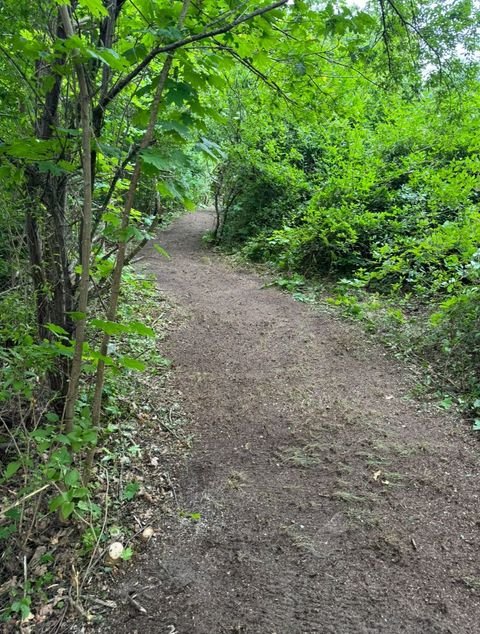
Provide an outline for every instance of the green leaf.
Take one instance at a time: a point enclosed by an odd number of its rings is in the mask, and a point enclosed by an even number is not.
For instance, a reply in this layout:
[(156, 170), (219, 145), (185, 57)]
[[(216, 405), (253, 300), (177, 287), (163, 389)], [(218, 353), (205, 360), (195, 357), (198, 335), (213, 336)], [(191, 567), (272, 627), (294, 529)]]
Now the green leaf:
[(126, 547), (121, 554), (121, 559), (125, 561), (129, 561), (132, 558), (133, 554), (133, 549), (130, 547)]
[(64, 480), (65, 484), (70, 487), (74, 486), (79, 482), (80, 478), (80, 474), (78, 470), (76, 469), (72, 469), (65, 475)]
[(95, 17), (108, 17), (108, 12), (103, 5), (101, 0), (79, 0), (79, 5), (87, 9), (89, 13)]
[(91, 322), (93, 326), (98, 328), (110, 336), (124, 334), (137, 334), (142, 336), (155, 337), (155, 331), (151, 328), (140, 322), (131, 322), (124, 324), (117, 322), (106, 321), (98, 319), (93, 319)]
[(107, 321), (102, 320), (98, 319), (93, 319), (91, 322), (92, 325), (101, 330), (109, 336), (116, 335), (125, 334), (126, 330), (125, 326), (117, 322)]
[(122, 496), (124, 500), (131, 500), (135, 497), (138, 492), (140, 488), (140, 484), (137, 482), (129, 482), (131, 483), (127, 484), (123, 491), (123, 492)]
[(157, 184), (157, 191), (165, 198), (170, 198), (184, 201), (181, 192), (177, 188), (174, 183), (167, 180), (159, 180)]
[(125, 68), (129, 66), (128, 62), (121, 56), (117, 52), (112, 49), (104, 48), (88, 48), (88, 51), (92, 57), (99, 59), (107, 65), (115, 70), (120, 71), (125, 70)]
[(71, 311), (67, 313), (74, 321), (79, 321), (86, 318), (86, 313), (78, 311)]
[(190, 136), (190, 131), (188, 127), (178, 121), (171, 119), (173, 120), (161, 121), (157, 124), (157, 128), (159, 128), (165, 132), (170, 132), (174, 133), (184, 140), (188, 140)]
[(147, 55), (148, 51), (145, 45), (141, 43), (123, 52), (123, 56), (131, 63), (138, 63)]
[(58, 150), (58, 145), (55, 141), (47, 140), (41, 140), (33, 138), (29, 138), (14, 142), (9, 145), (5, 145), (1, 146), (1, 150), (5, 151), (7, 154), (16, 158), (34, 161), (46, 160), (55, 158), (56, 151)]
[(198, 98), (198, 92), (192, 87), (190, 83), (169, 79), (167, 82), (167, 92), (165, 99), (167, 103), (172, 103), (178, 106), (182, 106), (184, 102), (192, 102)]
[(11, 610), (20, 614), (23, 621), (24, 621), (30, 618), (31, 614), (30, 606), (31, 602), (31, 597), (27, 596), (12, 603)]
[(449, 396), (445, 396), (443, 399), (439, 404), (441, 408), (447, 410), (451, 408), (453, 404), (453, 401), (452, 397)]
[(11, 535), (16, 532), (17, 528), (15, 524), (11, 524), (0, 527), (0, 540), (2, 540), (6, 539)]
[(225, 154), (222, 150), (219, 145), (214, 142), (202, 137), (200, 141), (196, 144), (196, 148), (208, 156), (216, 161), (220, 160), (225, 158)]
[(66, 162), (46, 161), (39, 161), (38, 166), (40, 173), (50, 173), (54, 175), (59, 176), (63, 174), (73, 172), (74, 166)]
[(76, 487), (72, 492), (72, 497), (76, 499), (76, 500), (80, 499), (84, 499), (88, 497), (89, 491), (87, 487)]
[(66, 520), (73, 512), (75, 508), (75, 505), (73, 501), (66, 501), (61, 505), (60, 509), (60, 513), (62, 520)]
[(110, 211), (106, 212), (102, 215), (102, 221), (116, 228), (122, 225), (121, 219), (117, 213)]
[(142, 160), (146, 163), (153, 166), (158, 170), (162, 170), (166, 171), (172, 168), (172, 163), (171, 159), (160, 153), (159, 150), (152, 148), (147, 148), (141, 152)]
[(480, 418), (476, 418), (478, 419), (475, 419), (473, 424), (472, 426), (472, 430), (475, 431), (480, 431)]
[(49, 323), (47, 325), (46, 323), (46, 328), (56, 335), (64, 335), (68, 336), (68, 332), (62, 327), (55, 324)]
[(97, 443), (98, 435), (97, 431), (93, 429), (92, 429), (85, 431), (83, 435), (83, 441), (92, 445), (94, 445)]
[(170, 256), (166, 250), (158, 244), (153, 244), (153, 248), (161, 255), (167, 259), (171, 259)]
[(182, 203), (186, 210), (190, 212), (195, 212), (198, 207), (198, 205), (193, 201), (187, 198), (183, 198)]
[(137, 359), (130, 357), (124, 356), (118, 358), (118, 362), (123, 368), (139, 371), (144, 371), (146, 367), (145, 363)]
[(13, 461), (15, 462), (10, 462), (7, 466), (4, 472), (4, 479), (8, 479), (10, 478), (21, 468), (22, 464), (20, 461)]
[(61, 493), (53, 498), (50, 502), (49, 505), (49, 510), (51, 511), (55, 511), (66, 501), (67, 501), (66, 493)]
[(152, 328), (147, 326), (143, 323), (134, 321), (128, 323), (128, 331), (133, 332), (139, 335), (149, 337), (155, 337), (155, 332)]

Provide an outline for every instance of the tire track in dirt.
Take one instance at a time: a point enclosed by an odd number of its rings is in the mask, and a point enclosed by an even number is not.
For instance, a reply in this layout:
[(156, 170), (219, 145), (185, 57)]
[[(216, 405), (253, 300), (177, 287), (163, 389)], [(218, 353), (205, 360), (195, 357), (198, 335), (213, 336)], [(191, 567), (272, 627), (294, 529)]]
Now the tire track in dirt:
[(213, 222), (209, 213), (184, 216), (158, 238), (173, 258), (166, 262), (151, 248), (146, 251), (146, 269), (157, 273), (159, 287), (189, 313), (189, 319), (170, 336), (167, 353), (173, 360), (177, 387), (183, 392), (183, 406), (190, 415), (195, 439), (190, 458), (179, 469), (177, 498), (184, 513), (201, 513), (201, 520), (193, 523), (187, 516), (158, 516), (160, 535), (146, 553), (139, 556), (129, 578), (117, 590), (118, 597), (130, 588), (141, 588), (141, 602), (149, 613), (143, 616), (125, 607), (98, 631), (160, 633), (197, 634), (237, 632), (256, 634), (349, 633), (473, 634), (480, 630), (480, 586), (478, 493), (480, 449), (461, 421), (408, 397), (413, 384), (408, 368), (393, 360), (383, 348), (368, 341), (360, 330), (327, 313), (318, 312), (273, 289), (264, 289), (261, 277), (234, 269), (202, 248), (201, 236)]

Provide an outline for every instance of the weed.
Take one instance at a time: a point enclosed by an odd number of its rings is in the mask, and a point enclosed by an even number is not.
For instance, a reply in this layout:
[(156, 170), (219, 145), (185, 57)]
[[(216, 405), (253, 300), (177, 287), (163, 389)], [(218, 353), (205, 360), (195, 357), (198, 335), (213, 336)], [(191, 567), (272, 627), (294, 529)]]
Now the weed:
[(310, 444), (303, 447), (292, 447), (284, 449), (279, 453), (279, 458), (287, 464), (298, 467), (306, 468), (316, 466), (320, 461), (320, 457), (317, 452), (318, 446), (317, 444)]

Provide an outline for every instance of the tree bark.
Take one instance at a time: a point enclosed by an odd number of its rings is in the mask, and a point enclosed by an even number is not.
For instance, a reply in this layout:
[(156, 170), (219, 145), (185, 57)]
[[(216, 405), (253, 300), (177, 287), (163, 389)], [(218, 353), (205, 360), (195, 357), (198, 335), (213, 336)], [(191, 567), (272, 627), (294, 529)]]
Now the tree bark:
[[(90, 273), (92, 210), (92, 184), (91, 139), (91, 102), (85, 69), (82, 63), (76, 59), (75, 68), (78, 79), (80, 97), (79, 101), (82, 136), (83, 204), (81, 251), (81, 269), (77, 310), (80, 314), (76, 322), (74, 355), (72, 360), (69, 379), (68, 390), (65, 401), (65, 406), (63, 420), (66, 433), (71, 432), (73, 428), (75, 408), (78, 395), (79, 384), (81, 373), (83, 348), (85, 337)], [(74, 34), (68, 7), (64, 5), (59, 7), (59, 11), (67, 38)]]

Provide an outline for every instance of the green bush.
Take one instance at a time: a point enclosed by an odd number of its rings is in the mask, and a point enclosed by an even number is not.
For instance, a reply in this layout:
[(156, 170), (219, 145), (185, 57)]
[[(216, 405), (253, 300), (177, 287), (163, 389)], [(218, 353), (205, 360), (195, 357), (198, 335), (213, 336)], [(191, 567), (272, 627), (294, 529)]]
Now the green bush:
[[(298, 274), (311, 277), (325, 276), (350, 281), (351, 285), (340, 289), (348, 303), (360, 287), (392, 301), (397, 298), (422, 308), (422, 314), (436, 312), (432, 322), (425, 321), (423, 346), (426, 352), (437, 359), (449, 360), (452, 372), (471, 395), (480, 389), (478, 346), (480, 243), (480, 191), (478, 177), (480, 170), (480, 92), (467, 84), (462, 99), (425, 92), (421, 99), (407, 100), (395, 94), (371, 100), (365, 87), (355, 87), (352, 91), (363, 95), (363, 105), (352, 110), (352, 96), (344, 95), (348, 104), (342, 116), (326, 111), (318, 113), (316, 119), (304, 121), (293, 132), (286, 112), (278, 136), (261, 147), (252, 145), (247, 122), (241, 148), (228, 165), (230, 182), (239, 182), (241, 191), (225, 223), (224, 240), (242, 248), (244, 255), (256, 261), (269, 262), (291, 275)], [(254, 130), (261, 115), (252, 108), (249, 123)]]

